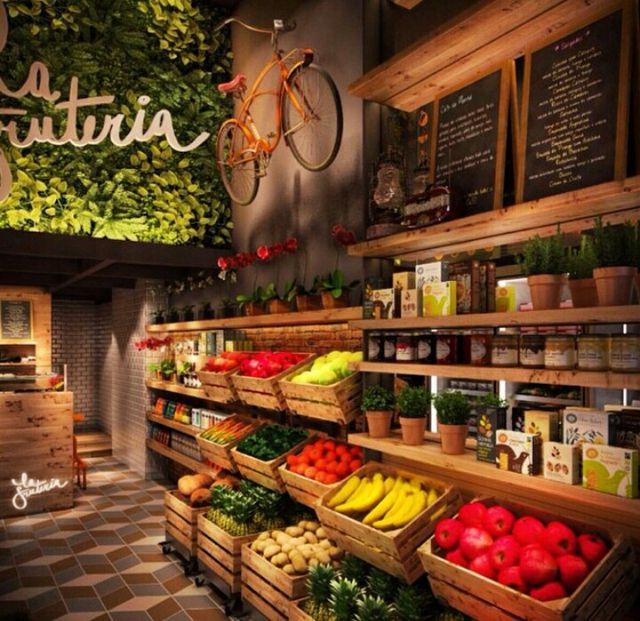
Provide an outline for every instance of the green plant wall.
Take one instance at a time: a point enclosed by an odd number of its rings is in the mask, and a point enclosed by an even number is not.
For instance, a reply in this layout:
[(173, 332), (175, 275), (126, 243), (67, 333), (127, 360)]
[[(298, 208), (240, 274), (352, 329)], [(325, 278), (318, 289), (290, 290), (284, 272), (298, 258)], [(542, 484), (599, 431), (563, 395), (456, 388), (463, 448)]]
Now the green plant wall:
[[(0, 56), (0, 78), (13, 90), (22, 87), (32, 62), (38, 60), (48, 65), (52, 88), (62, 91), (61, 100), (67, 100), (71, 76), (79, 76), (79, 97), (114, 95), (114, 104), (79, 109), (77, 125), (80, 129), (87, 114), (96, 115), (99, 129), (106, 114), (125, 114), (121, 135), (126, 135), (140, 106), (137, 99), (144, 94), (152, 101), (145, 107), (147, 126), (157, 111), (164, 108), (171, 113), (176, 137), (182, 146), (191, 142), (202, 132), (209, 131), (212, 137), (194, 151), (183, 153), (173, 151), (163, 137), (118, 148), (108, 139), (97, 145), (85, 146), (38, 144), (23, 149), (11, 148), (6, 133), (0, 133), (0, 147), (7, 156), (13, 175), (12, 193), (0, 205), (0, 228), (102, 237), (111, 239), (223, 247), (230, 243), (232, 226), (230, 205), (214, 164), (213, 143), (217, 127), (231, 112), (231, 102), (218, 94), (215, 84), (228, 79), (231, 63), (228, 36), (213, 29), (226, 15), (206, 0), (6, 0), (10, 36)], [(16, 117), (21, 134), (26, 134), (31, 117), (52, 116), (56, 136), (63, 134), (66, 114), (45, 100), (29, 96), (18, 101), (0, 95), (0, 107), (26, 108), (28, 115), (1, 119), (6, 123)]]

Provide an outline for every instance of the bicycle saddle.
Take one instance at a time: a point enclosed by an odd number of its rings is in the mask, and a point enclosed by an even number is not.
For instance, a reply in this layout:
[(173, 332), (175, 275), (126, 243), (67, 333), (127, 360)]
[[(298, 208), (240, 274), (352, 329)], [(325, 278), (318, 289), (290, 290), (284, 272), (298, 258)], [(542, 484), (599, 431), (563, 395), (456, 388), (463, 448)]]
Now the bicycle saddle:
[(224, 83), (220, 83), (217, 88), (220, 92), (227, 93), (232, 93), (241, 91), (245, 90), (246, 86), (246, 77), (243, 73), (238, 73), (231, 81)]

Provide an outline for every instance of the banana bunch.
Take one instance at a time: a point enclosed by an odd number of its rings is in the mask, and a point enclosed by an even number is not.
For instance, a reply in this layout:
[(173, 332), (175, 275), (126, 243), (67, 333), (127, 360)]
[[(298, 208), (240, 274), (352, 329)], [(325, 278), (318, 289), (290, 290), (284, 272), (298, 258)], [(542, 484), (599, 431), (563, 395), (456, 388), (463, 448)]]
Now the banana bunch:
[(351, 476), (336, 495), (330, 499), (327, 506), (338, 512), (360, 520), (365, 524), (381, 530), (390, 530), (400, 528), (412, 521), (417, 515), (437, 501), (439, 494), (435, 489), (424, 490), (419, 479), (406, 480), (402, 477), (387, 476), (386, 478), (380, 473), (376, 473), (371, 477)]

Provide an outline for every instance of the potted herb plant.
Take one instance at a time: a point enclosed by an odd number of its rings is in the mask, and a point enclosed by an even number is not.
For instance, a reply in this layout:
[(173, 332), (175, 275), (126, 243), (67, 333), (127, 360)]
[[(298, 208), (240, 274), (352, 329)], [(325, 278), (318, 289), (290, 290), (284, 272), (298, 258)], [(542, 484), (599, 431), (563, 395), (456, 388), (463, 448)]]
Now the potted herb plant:
[(204, 320), (211, 319), (215, 319), (215, 312), (212, 307), (210, 302), (203, 302), (201, 305), (200, 314), (200, 318)]
[(179, 383), (184, 384), (184, 376), (191, 372), (193, 368), (192, 362), (184, 361), (179, 364), (178, 370), (178, 379)]
[(235, 301), (227, 296), (222, 298), (219, 309), (220, 315), (223, 318), (230, 318), (236, 316), (236, 311), (238, 307)]
[(636, 234), (636, 228), (629, 222), (623, 224), (603, 226), (601, 218), (597, 218), (594, 233), (594, 242), (597, 261), (597, 267), (592, 271), (596, 286), (599, 306), (630, 305), (634, 279), (639, 271), (636, 266), (638, 253)]
[(459, 391), (443, 391), (434, 397), (433, 402), (437, 412), (438, 428), (441, 438), (442, 452), (446, 454), (463, 454), (468, 430), (468, 421), (471, 411), (470, 403), (466, 396)]
[(243, 311), (246, 316), (264, 315), (263, 296), (263, 292), (262, 287), (256, 286), (252, 293), (250, 295), (240, 294), (235, 298), (238, 305), (239, 310)]
[(295, 279), (291, 282), (285, 283), (284, 291), (282, 295), (278, 292), (276, 284), (271, 282), (263, 289), (262, 298), (263, 303), (265, 303), (268, 314), (283, 313), (291, 312), (291, 304), (296, 294)]
[(160, 363), (155, 362), (148, 364), (148, 371), (152, 378), (157, 379), (161, 379)]
[(160, 372), (164, 380), (175, 383), (176, 379), (176, 365), (174, 360), (170, 359), (165, 359), (160, 362)]
[(161, 324), (165, 322), (164, 314), (164, 310), (160, 309), (156, 309), (158, 310), (153, 311), (152, 316), (153, 314), (153, 324)]
[(593, 277), (593, 270), (597, 264), (597, 259), (592, 238), (586, 235), (582, 235), (580, 239), (580, 246), (576, 249), (570, 249), (566, 258), (566, 264), (573, 305), (575, 307), (589, 307), (596, 305), (597, 295), (595, 283)]
[(416, 386), (406, 386), (400, 393), (397, 400), (399, 415), (399, 420), (401, 427), (404, 444), (417, 445), (424, 443), (424, 435), (430, 402), (430, 395), (426, 392), (424, 388)]
[(301, 312), (322, 309), (322, 303), (320, 294), (317, 292), (320, 285), (320, 277), (315, 275), (312, 285), (309, 289), (306, 289), (304, 285), (297, 285), (295, 298), (297, 310)]
[(347, 285), (344, 282), (344, 274), (340, 269), (336, 269), (320, 281), (319, 290), (321, 294), (323, 308), (330, 308), (347, 307), (349, 304), (349, 294), (350, 290), (359, 284), (359, 280), (355, 280)]
[(168, 323), (175, 323), (179, 321), (179, 315), (178, 310), (174, 307), (170, 307), (167, 312), (167, 314), (166, 318)]
[(537, 310), (555, 309), (560, 307), (562, 290), (566, 280), (564, 254), (563, 235), (559, 230), (553, 237), (543, 238), (537, 235), (524, 245), (521, 261), (530, 291), (532, 300), (533, 308)]
[(363, 392), (361, 408), (365, 413), (370, 437), (375, 438), (381, 438), (389, 436), (390, 432), (391, 422), (395, 408), (395, 396), (393, 392), (381, 386), (368, 386)]
[(192, 305), (185, 305), (182, 309), (183, 317), (183, 321), (192, 321), (196, 318), (195, 317), (194, 311), (195, 305), (190, 304)]

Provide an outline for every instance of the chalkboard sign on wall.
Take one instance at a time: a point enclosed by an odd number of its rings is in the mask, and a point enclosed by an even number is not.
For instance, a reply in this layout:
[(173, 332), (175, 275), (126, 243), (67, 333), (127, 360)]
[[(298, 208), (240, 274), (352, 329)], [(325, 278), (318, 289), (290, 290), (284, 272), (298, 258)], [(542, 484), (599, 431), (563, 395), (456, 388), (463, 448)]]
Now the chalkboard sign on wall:
[(31, 302), (27, 300), (0, 300), (0, 340), (25, 339), (32, 339), (32, 309)]
[(629, 52), (629, 38), (625, 22), (629, 17), (617, 2), (618, 10), (596, 21), (558, 37), (526, 55), (523, 104), (523, 149), (521, 153), (518, 189), (518, 202), (526, 201), (610, 181), (624, 176), (625, 168), (628, 92), (630, 77), (628, 64)]
[(436, 105), (435, 136), (432, 159), (435, 163), (435, 178), (437, 183), (448, 184), (461, 193), (464, 199), (465, 216), (501, 207), (502, 201), (509, 92), (509, 72), (503, 67), (439, 99)]

